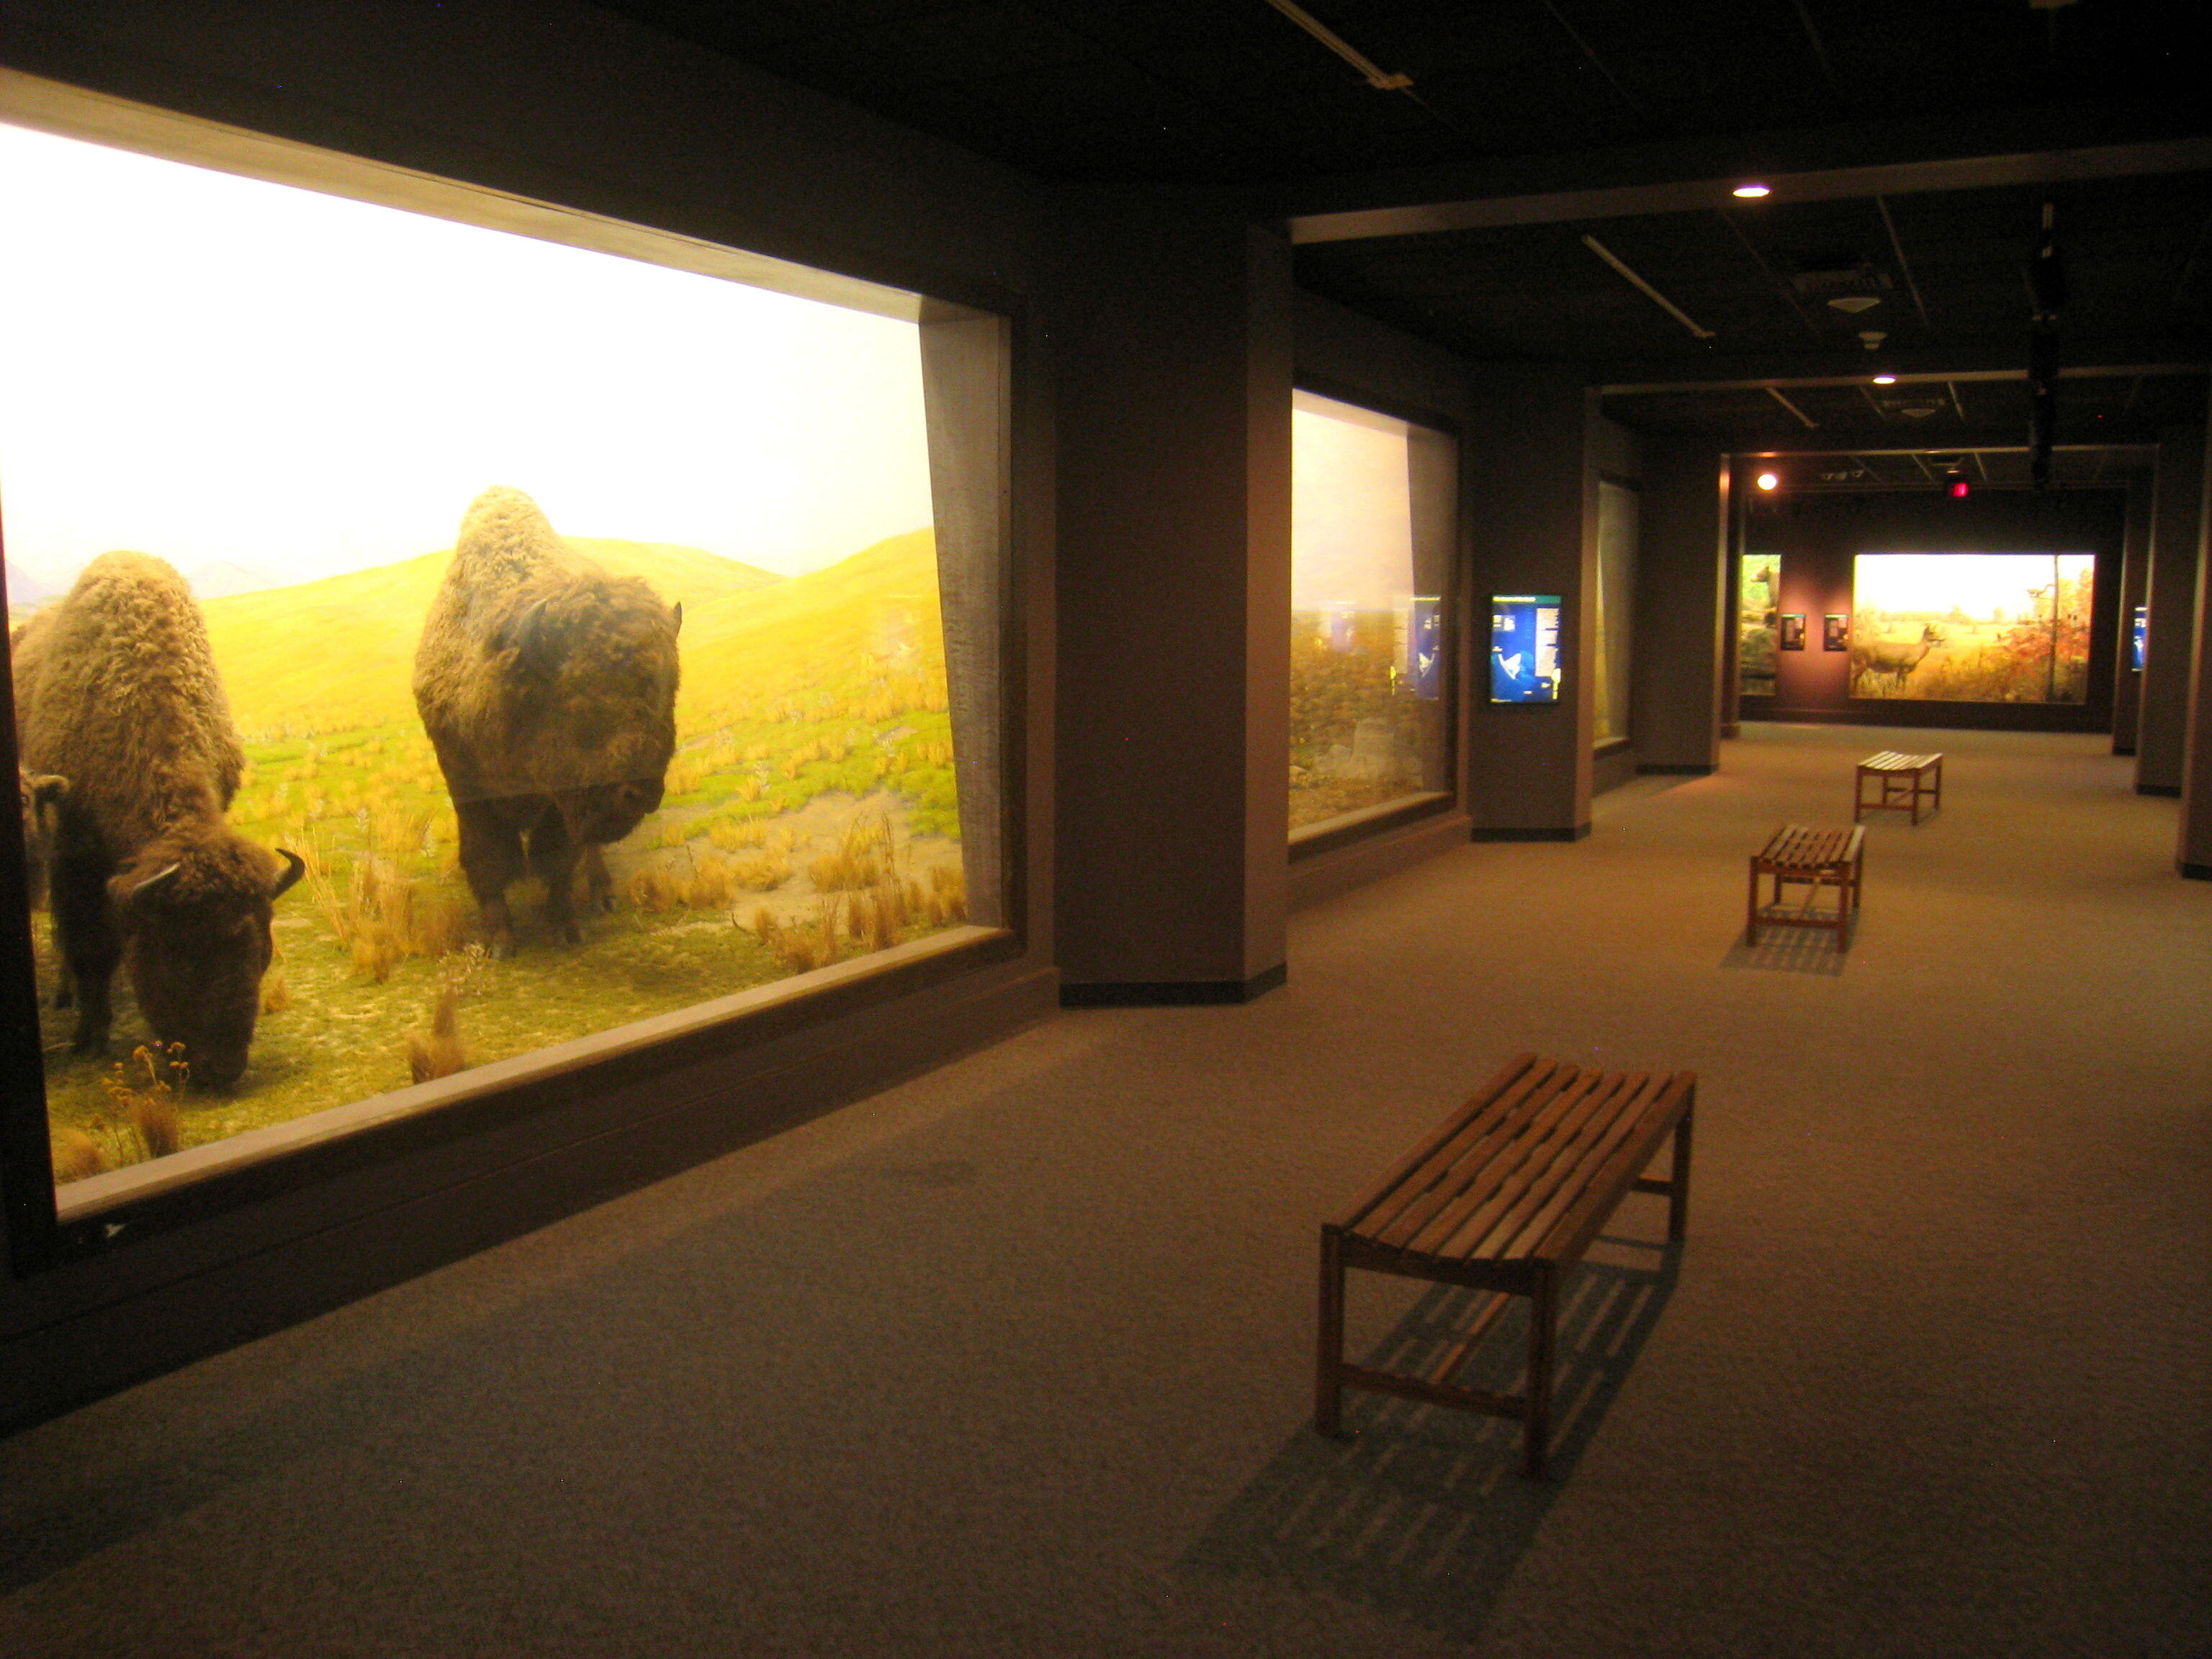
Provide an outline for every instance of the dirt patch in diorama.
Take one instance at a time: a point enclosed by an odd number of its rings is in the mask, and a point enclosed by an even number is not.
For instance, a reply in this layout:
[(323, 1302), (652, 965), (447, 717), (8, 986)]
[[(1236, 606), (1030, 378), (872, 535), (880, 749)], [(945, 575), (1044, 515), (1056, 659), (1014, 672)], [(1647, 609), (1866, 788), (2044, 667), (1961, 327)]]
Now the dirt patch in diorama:
[(300, 855), (307, 874), (276, 903), (275, 948), (246, 1076), (229, 1091), (208, 1091), (165, 1059), (118, 973), (114, 1036), (105, 1055), (72, 1053), (73, 1013), (52, 1006), (60, 968), (45, 922), (35, 923), (48, 1104), (58, 1182), (211, 1141), (737, 992), (944, 930), (966, 916), (933, 534), (926, 530), (886, 540), (835, 565), (789, 579), (690, 548), (572, 538), (570, 545), (614, 574), (642, 577), (663, 599), (684, 603), (676, 745), (659, 808), (604, 851), (611, 889), (607, 906), (580, 909), (580, 943), (550, 936), (536, 878), (515, 884), (513, 951), (495, 956), (458, 863), (458, 823), (438, 761), (415, 709), (410, 680), (417, 638), (450, 554), (441, 552), (296, 586), (206, 600), (201, 607), (249, 765), (228, 818), (243, 835)]

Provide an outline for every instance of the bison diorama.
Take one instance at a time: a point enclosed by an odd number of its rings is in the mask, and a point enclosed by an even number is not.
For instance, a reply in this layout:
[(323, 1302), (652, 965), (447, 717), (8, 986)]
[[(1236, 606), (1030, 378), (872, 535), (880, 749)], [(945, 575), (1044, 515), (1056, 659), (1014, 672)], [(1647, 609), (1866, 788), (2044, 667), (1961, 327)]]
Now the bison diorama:
[(571, 944), (580, 939), (572, 893), (580, 861), (590, 871), (594, 901), (606, 902), (606, 877), (598, 848), (623, 838), (659, 805), (673, 746), (681, 605), (665, 605), (642, 578), (613, 575), (567, 546), (528, 495), (494, 487), (471, 504), (417, 647), (413, 692), (457, 812), (461, 865), (495, 953), (512, 949), (513, 925), (505, 891), (528, 871), (544, 882), (548, 931)]
[(143, 1015), (162, 1045), (181, 1045), (193, 1081), (228, 1088), (244, 1073), (258, 1011), (260, 981), (271, 958), (272, 903), (304, 873), (297, 854), (275, 854), (237, 833), (224, 819), (245, 763), (199, 610), (183, 579), (166, 562), (138, 553), (109, 552), (88, 565), (64, 599), (34, 614), (13, 637), (19, 757), (30, 774), (66, 773), (71, 782), (55, 805), (48, 896), (64, 975), (57, 1006), (77, 1006), (76, 1050), (102, 1052), (112, 1024), (111, 981), (118, 962), (126, 968)]

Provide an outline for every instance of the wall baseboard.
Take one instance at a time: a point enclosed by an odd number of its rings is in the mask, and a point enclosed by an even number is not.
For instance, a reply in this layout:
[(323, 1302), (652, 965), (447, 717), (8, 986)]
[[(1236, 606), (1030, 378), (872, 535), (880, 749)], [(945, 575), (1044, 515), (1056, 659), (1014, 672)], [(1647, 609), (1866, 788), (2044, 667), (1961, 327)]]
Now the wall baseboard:
[(1470, 839), (1477, 842), (1573, 842), (1586, 838), (1591, 832), (1591, 823), (1584, 823), (1571, 828), (1493, 828), (1476, 827), (1471, 831)]
[(2203, 864), (2179, 861), (2178, 866), (2180, 874), (2186, 878), (2198, 880), (2212, 881), (2212, 864)]
[(1060, 988), (1060, 1006), (1066, 1008), (1129, 1006), (1215, 1006), (1247, 1003), (1287, 982), (1286, 962), (1243, 981), (1109, 981), (1073, 984), (1063, 983)]
[(1717, 764), (1657, 763), (1639, 763), (1636, 769), (1640, 775), (1676, 775), (1696, 776), (1712, 775), (1719, 769)]
[(2164, 798), (2179, 798), (2183, 792), (2179, 785), (2149, 784), (2139, 782), (2135, 787), (2136, 793), (2143, 795)]

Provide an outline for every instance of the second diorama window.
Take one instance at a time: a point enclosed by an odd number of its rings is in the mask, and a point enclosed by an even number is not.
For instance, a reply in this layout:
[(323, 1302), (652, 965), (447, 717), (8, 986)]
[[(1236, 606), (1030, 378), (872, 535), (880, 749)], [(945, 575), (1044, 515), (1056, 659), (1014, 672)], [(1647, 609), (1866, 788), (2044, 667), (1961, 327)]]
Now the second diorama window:
[(1301, 390), (1294, 397), (1289, 818), (1293, 841), (1340, 827), (1354, 817), (1449, 790), (1450, 575), (1457, 486), (1455, 443), (1446, 433)]

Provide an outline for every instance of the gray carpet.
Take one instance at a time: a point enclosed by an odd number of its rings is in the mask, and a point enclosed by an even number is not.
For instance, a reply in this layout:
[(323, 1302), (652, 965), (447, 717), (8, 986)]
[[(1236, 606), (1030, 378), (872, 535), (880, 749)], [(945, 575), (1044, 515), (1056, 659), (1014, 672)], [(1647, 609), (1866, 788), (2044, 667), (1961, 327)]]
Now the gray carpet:
[[(1950, 805), (1929, 823), (1872, 824), (1864, 922), (1847, 958), (1824, 935), (1747, 951), (1740, 942), (1744, 857), (1779, 820), (1844, 821), (1851, 759), (1893, 733), (1755, 726), (1711, 779), (1643, 781), (1605, 798), (1584, 844), (1470, 847), (1297, 918), (1289, 988), (1246, 1008), (1088, 1012), (537, 1234), (0, 1443), (0, 1654), (27, 1656), (1332, 1655), (2142, 1656), (2212, 1653), (2207, 1166), (2212, 1109), (2212, 889), (2172, 875), (2173, 803), (2136, 798), (2103, 738), (1945, 732)], [(1355, 1395), (1347, 1445), (1308, 1429), (1316, 1227), (1512, 1050), (1701, 1073), (1698, 1166), (1686, 1249), (1662, 1253), (1662, 1200), (1630, 1200), (1565, 1316), (1563, 1449), (1548, 1483), (1519, 1480), (1510, 1425)], [(1458, 1293), (1358, 1281), (1353, 1349), (1401, 1356), (1440, 1340)]]

